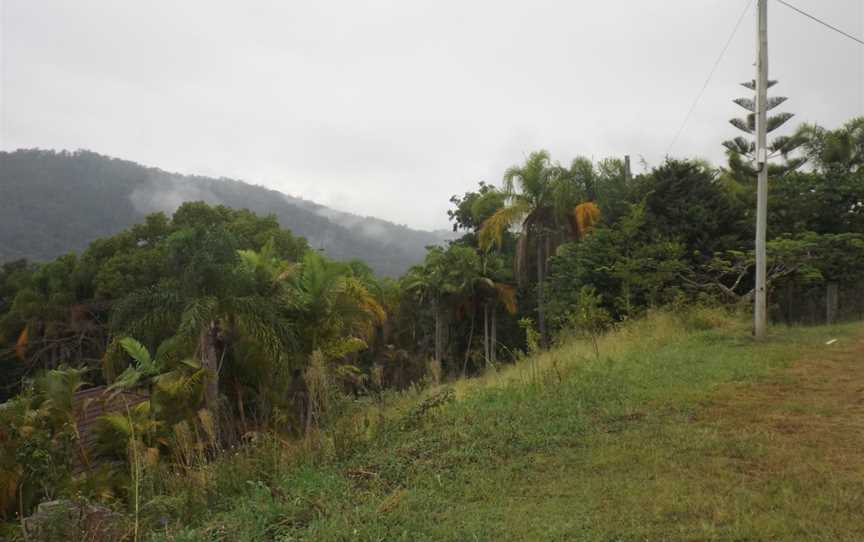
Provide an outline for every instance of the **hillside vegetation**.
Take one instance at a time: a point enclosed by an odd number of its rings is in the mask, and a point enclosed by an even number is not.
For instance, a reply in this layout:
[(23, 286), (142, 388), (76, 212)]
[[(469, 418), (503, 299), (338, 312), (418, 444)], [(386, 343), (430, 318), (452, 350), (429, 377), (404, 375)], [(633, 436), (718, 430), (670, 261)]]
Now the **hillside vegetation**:
[[(783, 328), (762, 345), (745, 338), (745, 324), (716, 312), (695, 311), (683, 317), (661, 312), (621, 328), (600, 340), (598, 358), (589, 343), (572, 341), (480, 378), (393, 397), (302, 443), (267, 441), (166, 483), (170, 490), (161, 501), (171, 518), (150, 540), (437, 540), (860, 540), (864, 532), (858, 516), (863, 505), (864, 463), (857, 452), (864, 443), (860, 398), (847, 394), (864, 384), (864, 330), (859, 323), (830, 328)], [(825, 347), (826, 339), (839, 339), (834, 347)]]
[[(334, 260), (300, 234), (322, 213), (259, 214), (209, 200), (252, 208), (282, 196), (230, 182), (183, 178), (94, 155), (25, 151), (4, 155), (1, 205), (38, 219), (19, 223), (0, 212), (4, 235), (17, 244), (62, 230), (72, 238), (156, 207), (139, 222), (49, 262), (9, 261), (0, 265), (0, 514), (9, 534), (48, 540), (93, 539), (96, 519), (130, 539), (245, 540), (698, 539), (856, 539), (851, 511), (860, 511), (860, 471), (853, 452), (860, 444), (858, 373), (848, 346), (852, 327), (830, 329), (838, 370), (804, 366), (784, 392), (781, 368), (826, 348), (829, 330), (782, 326), (864, 320), (864, 123), (861, 117), (833, 130), (805, 125), (783, 143), (784, 162), (773, 169), (767, 276), (774, 341), (752, 344), (747, 324), (726, 315), (750, 313), (755, 290), (754, 187), (745, 138), (729, 142), (730, 162), (720, 169), (700, 160), (672, 159), (634, 176), (626, 159), (555, 161), (541, 149), (505, 170), (499, 186), (484, 183), (452, 199), (448, 215), (460, 237), (444, 246), (433, 246), (399, 278), (381, 277), (373, 248), (350, 241), (364, 259)], [(37, 163), (44, 166), (18, 194), (8, 181)], [(759, 417), (772, 411), (801, 427)], [(832, 382), (841, 395), (822, 393), (823, 379)], [(77, 215), (64, 215), (65, 202), (78, 202)], [(757, 386), (737, 397), (743, 382)], [(294, 231), (283, 225), (298, 216)]]

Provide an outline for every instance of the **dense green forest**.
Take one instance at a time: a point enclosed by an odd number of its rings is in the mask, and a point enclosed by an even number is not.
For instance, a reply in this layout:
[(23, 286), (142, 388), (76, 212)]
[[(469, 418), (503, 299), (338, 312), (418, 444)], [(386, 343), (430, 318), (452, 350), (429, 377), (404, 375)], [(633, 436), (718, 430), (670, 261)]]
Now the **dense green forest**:
[[(594, 346), (605, 331), (661, 307), (719, 306), (745, 309), (752, 299), (754, 180), (744, 165), (749, 146), (743, 140), (729, 146), (729, 165), (718, 168), (699, 160), (673, 159), (634, 177), (623, 159), (556, 161), (540, 150), (504, 172), (501, 184), (485, 184), (453, 198), (449, 216), (460, 237), (445, 246), (428, 247), (423, 260), (397, 279), (377, 276), (370, 261), (330, 258), (301, 236), (302, 227), (288, 229), (280, 211), (222, 197), (223, 206), (200, 201), (182, 203), (172, 215), (155, 212), (116, 234), (112, 230), (134, 217), (128, 184), (112, 183), (113, 175), (128, 182), (130, 165), (83, 152), (71, 155), (29, 151), (3, 155), (3, 187), (37, 159), (46, 169), (29, 183), (27, 200), (3, 199), (3, 236), (13, 226), (23, 254), (30, 240), (62, 231), (71, 236), (46, 250), (55, 251), (95, 232), (100, 236), (83, 250), (42, 263), (10, 261), (0, 267), (0, 384), (7, 402), (0, 411), (0, 515), (7, 520), (31, 513), (40, 501), (62, 497), (101, 503), (134, 520), (136, 537), (180, 518), (189, 504), (169, 501), (156, 473), (194, 470), (258, 439), (304, 440), (309, 454), (328, 441), (338, 455), (345, 433), (333, 429), (396, 392), (492, 371), (573, 336)], [(836, 287), (842, 294), (830, 317), (858, 317), (864, 313), (864, 119), (855, 119), (835, 130), (806, 125), (776, 146), (786, 163), (772, 172), (768, 279), (774, 321), (806, 322), (826, 319), (826, 290)], [(101, 418), (97, 447), (82, 446), (76, 391), (102, 385), (110, 397), (135, 392), (148, 400)], [(7, 219), (8, 208), (40, 208), (34, 223)], [(58, 189), (57, 178), (87, 179), (89, 191), (73, 183)], [(418, 406), (419, 413), (449, 399), (445, 392)], [(213, 183), (229, 191), (241, 185)], [(65, 207), (77, 200), (74, 216)]]
[(263, 216), (273, 214), (281, 226), (306, 238), (311, 246), (336, 259), (362, 258), (379, 275), (396, 277), (423, 258), (426, 246), (442, 243), (450, 235), (446, 232), (423, 232), (377, 219), (344, 213), (275, 191), (234, 180), (180, 175), (87, 151), (61, 152), (42, 150), (20, 150), (13, 152), (0, 152), (0, 262), (23, 258), (35, 261), (47, 261), (71, 251), (81, 252), (93, 240), (115, 234), (144, 220), (146, 214), (161, 211), (171, 214), (183, 201), (203, 201), (212, 205), (223, 205), (236, 209), (248, 209)]

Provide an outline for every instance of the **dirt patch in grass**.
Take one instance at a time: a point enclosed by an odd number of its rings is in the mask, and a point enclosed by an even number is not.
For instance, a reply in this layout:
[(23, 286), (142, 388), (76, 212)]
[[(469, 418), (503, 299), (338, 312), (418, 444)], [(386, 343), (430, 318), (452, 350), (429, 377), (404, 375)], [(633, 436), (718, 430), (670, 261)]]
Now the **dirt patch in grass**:
[(864, 339), (850, 340), (845, 344), (835, 344), (796, 362), (789, 370), (766, 381), (751, 385), (724, 388), (708, 404), (708, 408), (697, 416), (697, 423), (709, 424), (726, 435), (757, 436), (763, 442), (761, 459), (743, 471), (755, 476), (777, 476), (799, 471), (813, 471), (864, 475), (864, 356)]
[(513, 512), (505, 515), (507, 540), (665, 540), (864, 541), (864, 427), (864, 336), (833, 345), (807, 349), (799, 361), (750, 383), (729, 383), (720, 386), (694, 409), (648, 410), (646, 415), (610, 420), (581, 449), (561, 450), (525, 467), (521, 487), (534, 497), (526, 502), (512, 496), (497, 505)]

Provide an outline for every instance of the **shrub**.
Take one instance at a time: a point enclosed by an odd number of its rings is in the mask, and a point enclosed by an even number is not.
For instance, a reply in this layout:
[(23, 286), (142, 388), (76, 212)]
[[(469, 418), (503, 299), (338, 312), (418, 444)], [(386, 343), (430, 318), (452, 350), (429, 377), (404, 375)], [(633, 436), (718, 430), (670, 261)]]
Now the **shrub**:
[(593, 287), (583, 286), (580, 290), (576, 302), (576, 306), (568, 316), (569, 324), (578, 334), (588, 338), (591, 342), (595, 355), (599, 357), (598, 337), (610, 327), (612, 320), (611, 315), (602, 306), (602, 298)]

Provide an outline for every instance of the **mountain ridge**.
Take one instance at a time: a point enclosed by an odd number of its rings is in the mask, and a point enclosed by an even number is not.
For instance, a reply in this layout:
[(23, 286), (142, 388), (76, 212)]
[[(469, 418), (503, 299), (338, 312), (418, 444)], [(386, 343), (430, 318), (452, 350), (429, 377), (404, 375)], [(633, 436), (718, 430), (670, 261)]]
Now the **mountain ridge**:
[(444, 230), (430, 231), (416, 230), (378, 218), (338, 211), (312, 201), (237, 179), (179, 174), (86, 150), (66, 151), (20, 149), (15, 151), (0, 151), (0, 262), (21, 258), (43, 261), (71, 251), (80, 252), (94, 239), (116, 233), (142, 220), (148, 214), (160, 211), (170, 215), (183, 201), (201, 201), (239, 209), (244, 208), (262, 215), (273, 214), (282, 226), (307, 239), (311, 248), (322, 250), (335, 259), (360, 259), (367, 262), (376, 273), (383, 276), (398, 276), (423, 258), (426, 246), (444, 243), (453, 236)]

